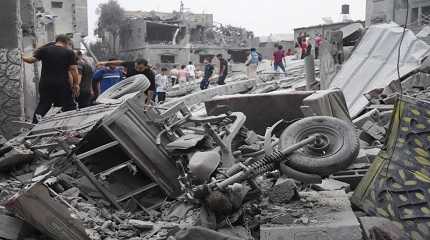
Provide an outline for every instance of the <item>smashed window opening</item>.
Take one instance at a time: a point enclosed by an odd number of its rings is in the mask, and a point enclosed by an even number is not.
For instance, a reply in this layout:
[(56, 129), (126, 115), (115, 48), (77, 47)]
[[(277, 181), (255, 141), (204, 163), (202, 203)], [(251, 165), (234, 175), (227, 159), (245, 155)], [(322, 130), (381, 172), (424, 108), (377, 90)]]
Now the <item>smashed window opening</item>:
[(161, 63), (168, 64), (175, 63), (175, 56), (173, 55), (161, 55), (160, 57)]
[(241, 49), (237, 50), (228, 50), (229, 55), (230, 53), (231, 59), (234, 63), (245, 63), (247, 60), (249, 54), (249, 50), (247, 49)]
[(203, 42), (205, 38), (204, 39), (205, 29), (204, 27), (199, 25), (195, 28), (191, 29), (191, 33), (190, 40), (192, 42)]
[(51, 7), (54, 8), (63, 8), (63, 2), (53, 1), (51, 3)]
[(178, 28), (178, 26), (160, 23), (151, 22), (147, 22), (146, 25), (146, 42), (147, 42), (151, 44), (172, 44), (176, 32)]

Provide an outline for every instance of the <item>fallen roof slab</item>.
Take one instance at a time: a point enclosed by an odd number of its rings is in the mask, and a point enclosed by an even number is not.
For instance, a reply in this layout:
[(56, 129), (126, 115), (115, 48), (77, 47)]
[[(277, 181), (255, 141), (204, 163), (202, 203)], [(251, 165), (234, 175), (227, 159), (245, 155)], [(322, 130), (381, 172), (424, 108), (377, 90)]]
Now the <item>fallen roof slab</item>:
[[(403, 30), (404, 29), (394, 23), (384, 24), (374, 25), (369, 28), (355, 51), (336, 76), (328, 88), (339, 88), (343, 91), (346, 98), (347, 105), (350, 111), (351, 117), (356, 117), (365, 107), (369, 103), (364, 94), (374, 89), (387, 87), (393, 80), (398, 80), (397, 71), (398, 48)], [(412, 32), (408, 30), (404, 37), (401, 50), (400, 73), (403, 75), (417, 68), (420, 64), (421, 59), (425, 56), (430, 53), (430, 47), (425, 43), (417, 38)]]

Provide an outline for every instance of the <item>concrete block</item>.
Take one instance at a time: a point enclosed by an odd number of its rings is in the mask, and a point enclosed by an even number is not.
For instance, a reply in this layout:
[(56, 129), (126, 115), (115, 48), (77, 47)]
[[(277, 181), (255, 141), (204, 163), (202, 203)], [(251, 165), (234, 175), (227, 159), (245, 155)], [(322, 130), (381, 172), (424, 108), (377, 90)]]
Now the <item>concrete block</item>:
[(388, 219), (380, 217), (369, 217), (360, 217), (359, 220), (364, 231), (364, 239), (366, 240), (381, 239), (379, 238), (374, 238), (378, 235), (383, 235), (387, 237), (382, 239), (388, 239), (395, 240), (406, 239), (402, 237), (406, 237), (404, 232), (396, 226), (393, 222)]
[(350, 184), (340, 181), (333, 179), (323, 179), (321, 184), (313, 184), (312, 187), (313, 188), (316, 190), (321, 191), (326, 191), (343, 190), (346, 192), (350, 192)]
[(134, 227), (135, 227), (139, 229), (144, 229), (149, 230), (153, 228), (154, 227), (154, 223), (148, 221), (144, 221), (133, 219), (131, 219), (127, 222)]
[(270, 200), (274, 203), (286, 203), (292, 200), (297, 194), (297, 187), (294, 180), (293, 179), (283, 178), (279, 178), (275, 184), (271, 189), (268, 194)]
[[(269, 225), (265, 224), (260, 227), (260, 240), (279, 240), (283, 239), (294, 240), (362, 240), (362, 232), (359, 223), (352, 210), (348, 197), (344, 191), (324, 191), (322, 192), (308, 192), (300, 193), (301, 199), (305, 199), (308, 201), (313, 201), (317, 207), (313, 208), (310, 215), (302, 218), (306, 218), (310, 221), (296, 221), (292, 224), (280, 225)], [(284, 207), (288, 208), (288, 204)]]
[(379, 126), (376, 122), (370, 121), (366, 121), (362, 127), (362, 129), (365, 133), (369, 135), (376, 140), (381, 140), (385, 137), (386, 133), (386, 131), (384, 127)]

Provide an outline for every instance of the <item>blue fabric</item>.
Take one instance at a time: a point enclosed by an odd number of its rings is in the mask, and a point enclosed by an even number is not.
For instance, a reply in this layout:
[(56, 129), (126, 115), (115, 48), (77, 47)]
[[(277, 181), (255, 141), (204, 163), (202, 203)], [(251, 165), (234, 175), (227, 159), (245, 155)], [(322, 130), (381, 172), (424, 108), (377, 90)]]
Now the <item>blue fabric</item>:
[(120, 68), (111, 69), (107, 68), (104, 68), (97, 71), (94, 76), (94, 80), (96, 81), (100, 81), (100, 93), (102, 93), (119, 82), (124, 78), (124, 74)]
[(257, 52), (253, 51), (251, 53), (251, 57), (250, 64), (258, 64), (259, 62), (259, 56)]

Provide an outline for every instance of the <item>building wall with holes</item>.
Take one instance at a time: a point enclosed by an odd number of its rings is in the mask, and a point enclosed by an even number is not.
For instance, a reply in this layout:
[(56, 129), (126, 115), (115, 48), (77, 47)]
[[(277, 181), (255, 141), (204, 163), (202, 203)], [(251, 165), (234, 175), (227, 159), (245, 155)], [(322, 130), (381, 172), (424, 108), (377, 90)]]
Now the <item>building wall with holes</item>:
[(430, 0), (367, 0), (366, 4), (366, 25), (368, 26), (372, 24), (383, 23), (393, 21), (400, 25), (404, 25), (406, 21), (407, 7), (409, 2), (409, 15), (407, 20), (409, 28), (413, 28), (417, 27), (420, 28), (424, 25), (430, 24)]

